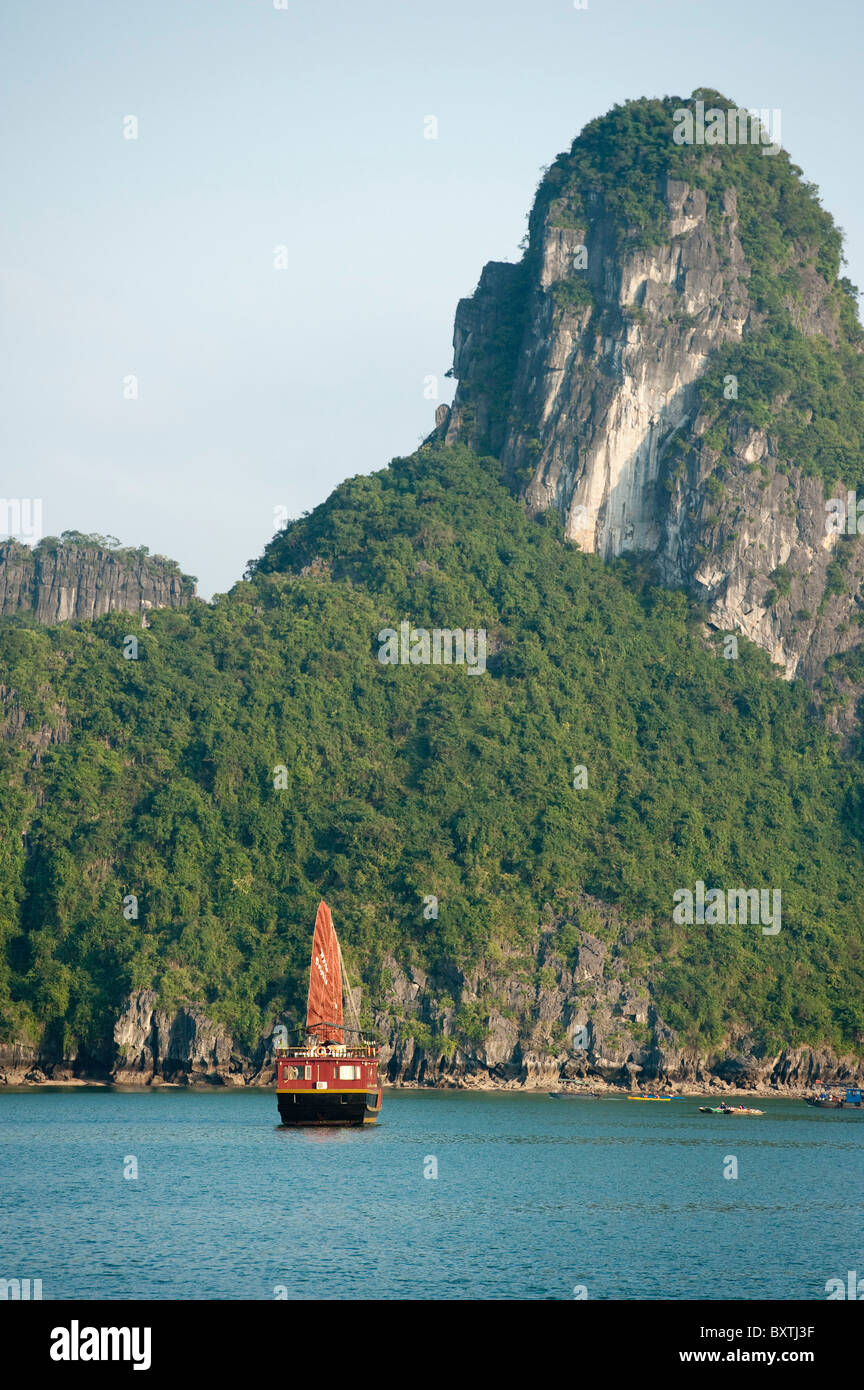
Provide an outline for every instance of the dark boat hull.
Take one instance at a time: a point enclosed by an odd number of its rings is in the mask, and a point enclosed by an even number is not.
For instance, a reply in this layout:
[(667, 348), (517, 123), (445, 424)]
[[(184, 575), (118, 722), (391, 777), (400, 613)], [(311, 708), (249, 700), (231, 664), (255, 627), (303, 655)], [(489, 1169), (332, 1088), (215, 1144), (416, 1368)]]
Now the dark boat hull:
[(293, 1127), (306, 1126), (359, 1126), (376, 1123), (381, 1110), (381, 1092), (345, 1093), (311, 1091), (309, 1092), (277, 1093), (278, 1109), (283, 1126)]

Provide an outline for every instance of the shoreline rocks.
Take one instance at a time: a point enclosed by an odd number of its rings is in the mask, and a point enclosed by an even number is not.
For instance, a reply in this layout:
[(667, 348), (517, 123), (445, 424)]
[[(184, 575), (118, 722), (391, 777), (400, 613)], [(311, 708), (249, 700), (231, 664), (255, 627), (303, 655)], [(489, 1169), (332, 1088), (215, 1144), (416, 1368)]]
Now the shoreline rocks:
[[(837, 1088), (864, 1084), (864, 1061), (852, 1055), (838, 1057), (829, 1049), (787, 1048), (772, 1056), (759, 1057), (745, 1047), (706, 1056), (656, 1046), (658, 1026), (652, 1048), (611, 1052), (597, 1008), (586, 1050), (531, 1048), (525, 1018), (502, 1031), (493, 1027), (482, 1044), (460, 1043), (443, 1056), (439, 1044), (421, 1048), (406, 1026), (393, 1028), (381, 1048), (381, 1077), (386, 1088), (543, 1093), (575, 1080), (602, 1094), (619, 1095), (639, 1090), (673, 1090), (684, 1095), (769, 1096), (804, 1097), (819, 1085)], [(95, 1085), (123, 1089), (158, 1088), (275, 1087), (275, 1060), (270, 1035), (263, 1035), (251, 1052), (238, 1048), (224, 1025), (209, 1019), (201, 1006), (187, 1001), (168, 1008), (149, 990), (127, 996), (114, 1028), (112, 1057), (102, 1059), (81, 1055), (59, 1057), (49, 1047), (20, 1042), (0, 1045), (0, 1086), (22, 1087)], [(387, 963), (396, 993), (405, 997), (405, 983), (394, 960)], [(419, 987), (406, 991), (422, 1018), (424, 994)], [(556, 1017), (566, 1016), (566, 997), (555, 999)], [(589, 944), (593, 970), (598, 960), (595, 941)], [(431, 982), (423, 975), (424, 991)]]

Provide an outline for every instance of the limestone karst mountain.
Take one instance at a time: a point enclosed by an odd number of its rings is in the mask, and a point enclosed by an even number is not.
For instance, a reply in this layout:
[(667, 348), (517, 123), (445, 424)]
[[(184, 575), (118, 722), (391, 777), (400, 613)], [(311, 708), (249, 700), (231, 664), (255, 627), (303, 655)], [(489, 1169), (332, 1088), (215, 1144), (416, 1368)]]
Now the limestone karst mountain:
[[(547, 1085), (558, 1073), (781, 1085), (861, 1077), (864, 1045), (864, 767), (851, 732), (861, 665), (856, 527), (830, 530), (825, 503), (864, 490), (861, 335), (850, 285), (839, 275), (841, 235), (786, 155), (760, 146), (677, 146), (675, 112), (701, 101), (732, 105), (708, 94), (631, 103), (592, 123), (543, 176), (521, 262), (489, 266), (455, 317), (457, 396), (424, 446), (371, 476), (349, 477), (319, 508), (281, 529), (228, 595), (184, 605), (185, 579), (170, 572), (166, 604), (152, 609), (134, 661), (123, 656), (128, 617), (85, 585), (94, 618), (51, 597), (45, 614), (79, 621), (39, 625), (13, 613), (0, 634), (0, 1065), (8, 1078), (95, 1074), (125, 1080), (267, 1081), (271, 1026), (302, 1020), (310, 916), (323, 895), (338, 913), (352, 976), (362, 978), (364, 1022), (380, 1032), (392, 1080)], [(487, 631), (489, 661), (473, 680), (461, 666), (379, 661), (379, 633), (401, 626)], [(782, 929), (767, 936), (756, 923), (675, 920), (675, 893), (696, 886), (782, 896)], [(734, 660), (717, 633), (741, 634)]]
[(680, 146), (674, 142), (675, 112), (697, 105), (725, 111), (736, 107), (717, 93), (695, 92), (691, 99), (633, 102), (592, 123), (546, 172), (536, 197), (523, 261), (487, 264), (474, 295), (458, 304), (454, 337), (457, 392), (442, 436), (500, 456), (533, 513), (557, 508), (573, 544), (607, 558), (633, 551), (650, 554), (661, 583), (684, 587), (703, 604), (714, 628), (746, 634), (791, 674), (818, 681), (826, 659), (857, 644), (863, 557), (844, 526), (829, 528), (831, 498), (845, 501), (861, 480), (864, 376), (853, 288), (840, 275), (840, 234), (785, 152), (761, 144)]

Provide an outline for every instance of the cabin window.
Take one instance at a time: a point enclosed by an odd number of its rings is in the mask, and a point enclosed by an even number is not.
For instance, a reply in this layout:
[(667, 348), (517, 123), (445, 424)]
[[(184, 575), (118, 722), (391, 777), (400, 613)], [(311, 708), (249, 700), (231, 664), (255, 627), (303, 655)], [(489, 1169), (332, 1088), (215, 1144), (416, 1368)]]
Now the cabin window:
[(360, 1069), (352, 1065), (340, 1065), (339, 1070), (339, 1079), (351, 1080), (359, 1079), (360, 1073)]
[(295, 1065), (297, 1066), (285, 1066), (283, 1073), (284, 1079), (311, 1079), (311, 1066)]

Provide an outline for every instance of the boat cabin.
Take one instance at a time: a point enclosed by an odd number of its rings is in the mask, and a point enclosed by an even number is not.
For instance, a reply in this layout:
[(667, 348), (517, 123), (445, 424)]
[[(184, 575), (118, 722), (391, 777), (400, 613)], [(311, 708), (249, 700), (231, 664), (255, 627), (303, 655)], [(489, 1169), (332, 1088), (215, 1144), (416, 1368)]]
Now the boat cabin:
[(378, 1047), (369, 1043), (349, 1048), (343, 1044), (330, 1044), (282, 1048), (277, 1055), (277, 1089), (297, 1091), (345, 1091), (358, 1092), (378, 1088)]

